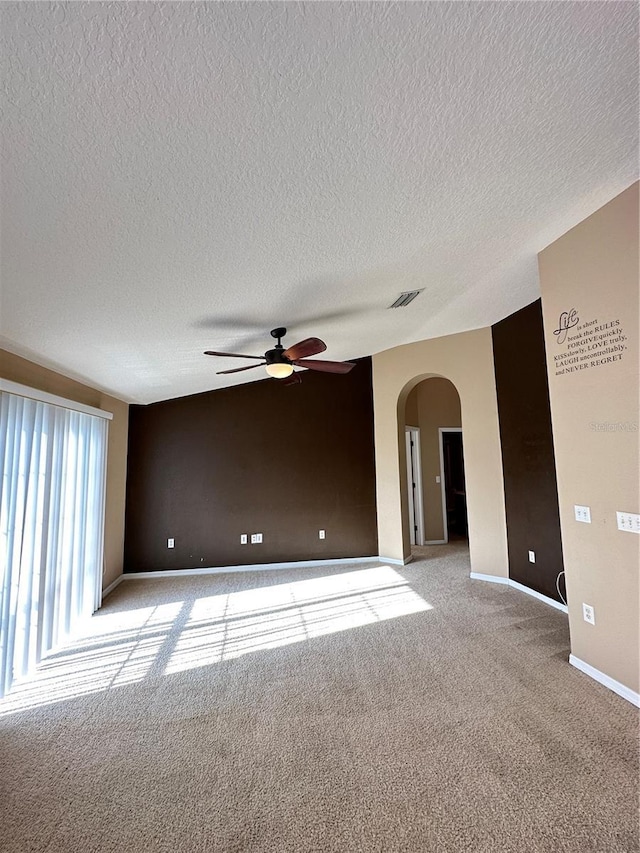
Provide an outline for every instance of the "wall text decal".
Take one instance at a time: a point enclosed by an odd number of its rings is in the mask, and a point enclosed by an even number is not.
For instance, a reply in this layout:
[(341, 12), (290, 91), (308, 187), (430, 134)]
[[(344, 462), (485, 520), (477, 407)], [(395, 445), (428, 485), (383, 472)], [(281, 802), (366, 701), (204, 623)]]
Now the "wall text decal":
[(577, 372), (622, 360), (626, 347), (627, 337), (624, 333), (620, 319), (610, 319), (605, 322), (595, 319), (581, 323), (576, 308), (561, 313), (557, 328), (553, 333), (559, 346), (563, 346), (563, 352), (554, 354), (554, 367), (556, 376)]
[(557, 343), (561, 345), (565, 343), (567, 337), (568, 331), (579, 323), (579, 318), (576, 309), (571, 309), (570, 311), (561, 313), (559, 320), (558, 328), (553, 332), (557, 339)]

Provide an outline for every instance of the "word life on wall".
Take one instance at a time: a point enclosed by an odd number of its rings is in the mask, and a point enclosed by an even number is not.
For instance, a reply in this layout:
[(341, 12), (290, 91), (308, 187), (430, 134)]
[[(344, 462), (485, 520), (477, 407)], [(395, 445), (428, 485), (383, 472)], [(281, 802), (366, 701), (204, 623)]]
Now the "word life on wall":
[(592, 319), (581, 323), (577, 310), (573, 309), (561, 313), (557, 327), (553, 332), (558, 346), (563, 347), (563, 351), (553, 355), (556, 376), (577, 372), (621, 361), (627, 348), (627, 337), (624, 333), (620, 319), (608, 319), (602, 323), (599, 319)]

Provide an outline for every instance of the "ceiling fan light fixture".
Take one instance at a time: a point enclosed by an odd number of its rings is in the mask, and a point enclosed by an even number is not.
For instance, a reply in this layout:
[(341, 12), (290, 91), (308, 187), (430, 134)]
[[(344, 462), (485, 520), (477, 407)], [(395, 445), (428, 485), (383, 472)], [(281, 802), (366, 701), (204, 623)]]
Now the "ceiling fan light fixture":
[(293, 365), (286, 363), (274, 363), (265, 365), (266, 372), (273, 378), (282, 379), (289, 377), (293, 372)]

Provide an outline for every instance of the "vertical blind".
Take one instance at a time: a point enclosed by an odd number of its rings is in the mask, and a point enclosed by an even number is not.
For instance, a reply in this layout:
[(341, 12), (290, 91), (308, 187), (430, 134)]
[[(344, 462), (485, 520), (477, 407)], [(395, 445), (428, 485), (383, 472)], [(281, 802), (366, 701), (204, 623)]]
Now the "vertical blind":
[(10, 393), (0, 392), (0, 698), (7, 692), (13, 681), (26, 675), (46, 652), (54, 648), (71, 632), (78, 621), (96, 610), (100, 606), (104, 525), (107, 421), (103, 418)]

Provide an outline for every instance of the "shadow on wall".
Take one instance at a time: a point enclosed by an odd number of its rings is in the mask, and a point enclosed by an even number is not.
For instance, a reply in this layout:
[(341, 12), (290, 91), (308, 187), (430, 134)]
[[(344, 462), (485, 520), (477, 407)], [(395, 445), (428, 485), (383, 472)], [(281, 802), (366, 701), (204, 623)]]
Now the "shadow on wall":
[(422, 380), (412, 388), (403, 404), (401, 399), (398, 406), (399, 423), (404, 425), (405, 441), (400, 443), (400, 467), (407, 477), (403, 490), (406, 497), (406, 512), (403, 501), (403, 523), (408, 526), (411, 543), (415, 545), (446, 543), (451, 538), (467, 538), (467, 517), (462, 438), (460, 397), (454, 383), (443, 377), (433, 377)]

